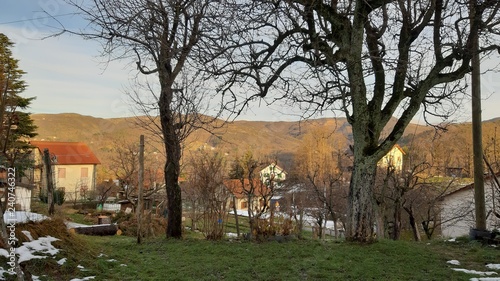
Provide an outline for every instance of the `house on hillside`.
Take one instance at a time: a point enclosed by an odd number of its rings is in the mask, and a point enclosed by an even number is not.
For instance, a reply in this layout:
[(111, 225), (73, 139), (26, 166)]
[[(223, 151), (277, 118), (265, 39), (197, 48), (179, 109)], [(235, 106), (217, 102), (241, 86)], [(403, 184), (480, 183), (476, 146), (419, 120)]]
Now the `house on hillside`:
[(52, 166), (52, 175), (55, 188), (64, 189), (66, 200), (78, 200), (86, 198), (90, 196), (90, 192), (95, 190), (96, 182), (96, 166), (101, 163), (96, 156), (86, 144), (81, 142), (59, 142), (37, 141), (30, 141), (31, 145), (35, 147), (34, 152), (35, 169), (34, 174), (35, 183), (40, 191), (46, 190), (47, 186), (46, 178), (46, 170), (43, 163), (43, 154), (45, 149), (48, 149), (50, 155)]
[(266, 204), (269, 206), (272, 194), (272, 190), (262, 183), (261, 179), (253, 179), (253, 182), (246, 179), (242, 182), (238, 179), (230, 179), (223, 182), (224, 187), (228, 189), (232, 196), (229, 199), (228, 203), (231, 209), (233, 209), (233, 198), (236, 205), (236, 211), (243, 211), (247, 212), (250, 205), (249, 202), (251, 202), (255, 210), (262, 208)]
[(260, 171), (259, 175), (261, 180), (264, 184), (268, 185), (272, 182), (276, 183), (280, 183), (286, 180), (287, 173), (280, 167), (275, 163), (272, 163)]
[[(442, 236), (447, 237), (456, 237), (469, 235), (470, 229), (475, 227), (475, 213), (474, 190), (474, 184), (470, 184), (447, 194), (443, 199), (441, 203), (441, 228)], [(500, 200), (500, 189), (496, 184), (493, 176), (486, 177), (484, 182), (485, 194), (485, 202), (487, 218), (487, 230), (500, 229), (500, 212), (499, 208)], [(498, 173), (496, 177), (500, 176)]]
[(382, 168), (392, 167), (397, 171), (402, 171), (403, 169), (403, 158), (405, 154), (404, 150), (397, 144), (395, 145), (394, 145), (392, 149), (379, 161), (378, 166)]

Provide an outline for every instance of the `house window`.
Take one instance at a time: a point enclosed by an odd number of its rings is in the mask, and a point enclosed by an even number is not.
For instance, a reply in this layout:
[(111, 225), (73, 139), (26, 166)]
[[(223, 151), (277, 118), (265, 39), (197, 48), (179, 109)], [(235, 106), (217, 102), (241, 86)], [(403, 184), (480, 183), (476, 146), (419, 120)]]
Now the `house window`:
[(58, 178), (66, 178), (66, 168), (58, 168)]
[(86, 167), (82, 168), (81, 169), (81, 178), (87, 178), (88, 176), (88, 168)]
[(245, 201), (244, 201), (242, 202), (241, 203), (241, 209), (247, 209), (248, 205), (249, 204)]

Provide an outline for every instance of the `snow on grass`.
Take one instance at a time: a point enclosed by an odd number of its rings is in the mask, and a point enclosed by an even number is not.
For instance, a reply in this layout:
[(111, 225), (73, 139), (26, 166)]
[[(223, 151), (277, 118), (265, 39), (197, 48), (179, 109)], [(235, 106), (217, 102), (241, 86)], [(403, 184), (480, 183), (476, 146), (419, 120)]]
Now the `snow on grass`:
[(487, 275), (492, 275), (497, 274), (499, 273), (491, 271), (485, 272), (473, 270), (470, 270), (458, 268), (452, 268), (452, 270), (466, 273), (470, 274), (474, 274), (482, 276)]
[(457, 260), (450, 260), (446, 262), (449, 264), (456, 265), (460, 265), (460, 262)]
[(478, 278), (471, 278), (470, 281), (500, 281), (500, 278), (496, 277), (482, 277)]
[(67, 260), (67, 258), (63, 258), (59, 260), (56, 262), (60, 265), (63, 265)]
[(46, 255), (35, 255), (35, 253), (47, 254), (53, 256), (60, 251), (50, 243), (60, 240), (50, 236), (45, 237), (41, 237), (36, 240), (31, 241), (22, 243), (24, 244), (15, 250), (19, 257), (18, 260), (19, 263), (29, 260), (34, 259), (42, 259), (46, 257)]
[(32, 241), (34, 240), (30, 232), (25, 230), (20, 231), (30, 240), (28, 241)]
[[(22, 245), (15, 249), (18, 259), (17, 259), (19, 263), (33, 259), (45, 259), (48, 255), (52, 256), (56, 255), (59, 251), (59, 249), (55, 248), (51, 243), (60, 239), (49, 236), (41, 237), (36, 240), (34, 240), (29, 232), (26, 233), (22, 232), (29, 238), (33, 241), (25, 242)], [(7, 258), (9, 257), (9, 253), (4, 249), (0, 249), (0, 255), (1, 255)], [(0, 280), (3, 280), (4, 273), (11, 273), (0, 267)]]
[(500, 270), (500, 264), (487, 264), (486, 267), (490, 269), (495, 269)]
[(82, 278), (84, 279), (75, 278), (70, 280), (71, 281), (84, 281), (88, 280), (95, 279), (95, 276), (90, 276), (86, 277)]
[(0, 280), (5, 280), (4, 275), (4, 273), (6, 273), (10, 275), (13, 275), (14, 273), (10, 271), (3, 269), (3, 267), (0, 267)]

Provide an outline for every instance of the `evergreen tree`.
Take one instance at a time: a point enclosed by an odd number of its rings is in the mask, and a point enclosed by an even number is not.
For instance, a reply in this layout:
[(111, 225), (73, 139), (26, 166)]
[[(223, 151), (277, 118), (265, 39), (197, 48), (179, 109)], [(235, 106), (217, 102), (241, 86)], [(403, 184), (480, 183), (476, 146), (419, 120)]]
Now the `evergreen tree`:
[(7, 167), (16, 167), (19, 178), (27, 167), (32, 164), (28, 154), (31, 149), (29, 143), (29, 139), (37, 135), (36, 130), (37, 128), (29, 113), (24, 112), (29, 106), (34, 99), (33, 97), (26, 98), (21, 96), (22, 92), (27, 88), (26, 82), (21, 77), (26, 73), (18, 67), (19, 60), (13, 58), (11, 49), (14, 45), (5, 34), (0, 33), (0, 165)]

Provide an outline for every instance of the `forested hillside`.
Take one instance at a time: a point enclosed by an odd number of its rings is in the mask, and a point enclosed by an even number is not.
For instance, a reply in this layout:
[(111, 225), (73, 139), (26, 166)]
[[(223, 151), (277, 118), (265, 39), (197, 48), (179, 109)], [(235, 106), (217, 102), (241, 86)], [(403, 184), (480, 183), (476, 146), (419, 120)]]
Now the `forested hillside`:
[[(216, 148), (225, 153), (229, 159), (250, 150), (259, 157), (277, 158), (284, 167), (288, 168), (292, 165), (294, 153), (301, 144), (303, 136), (314, 130), (322, 130), (330, 133), (343, 147), (338, 149), (347, 149), (351, 141), (351, 129), (345, 118), (326, 118), (296, 122), (235, 121), (214, 129), (211, 133), (201, 129), (194, 132), (185, 143), (184, 157), (190, 152), (202, 147)], [(38, 128), (37, 140), (58, 141), (80, 141), (88, 144), (102, 163), (100, 170), (106, 170), (110, 163), (114, 146), (138, 143), (140, 134), (145, 134), (147, 145), (150, 150), (162, 151), (160, 141), (157, 137), (153, 136), (150, 131), (140, 127), (137, 117), (107, 119), (69, 113), (65, 114), (33, 114), (32, 116)], [(432, 127), (422, 126), (411, 124), (400, 142), (402, 147), (413, 154), (432, 154), (433, 161), (444, 167), (462, 167), (468, 173), (472, 164), (472, 146), (471, 127), (470, 123), (449, 125), (447, 131), (436, 132)], [(484, 122), (483, 130), (484, 146), (487, 156), (492, 162), (496, 162), (497, 144), (496, 135), (500, 133), (496, 131), (500, 124), (500, 118)]]

